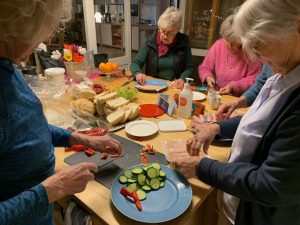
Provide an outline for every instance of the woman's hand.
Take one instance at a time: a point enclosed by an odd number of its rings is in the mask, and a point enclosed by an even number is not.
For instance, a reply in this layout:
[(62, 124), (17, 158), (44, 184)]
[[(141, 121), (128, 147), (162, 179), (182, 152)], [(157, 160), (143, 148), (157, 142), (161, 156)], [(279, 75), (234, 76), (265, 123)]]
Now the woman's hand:
[(70, 145), (83, 145), (94, 150), (97, 150), (101, 152), (107, 152), (113, 154), (118, 154), (120, 155), (122, 153), (121, 144), (119, 141), (106, 134), (107, 135), (101, 136), (90, 136), (85, 134), (81, 134), (77, 132), (73, 132), (69, 140)]
[[(97, 150), (103, 152), (107, 152), (111, 154), (116, 154), (121, 155), (122, 151), (121, 147), (121, 143), (117, 140), (108, 135), (103, 135), (105, 136), (88, 136), (90, 137), (88, 141), (89, 143), (90, 148), (94, 149), (92, 150)], [(111, 148), (108, 148), (109, 147)]]
[(216, 116), (218, 120), (222, 120), (229, 119), (231, 114), (235, 111), (234, 110), (238, 108), (238, 103), (236, 102), (231, 102), (233, 103), (229, 103), (221, 104), (216, 113)]
[(84, 191), (88, 182), (94, 179), (94, 175), (93, 172), (98, 172), (98, 168), (97, 164), (93, 163), (82, 163), (71, 166), (59, 171), (42, 182), (42, 184), (45, 188), (47, 193), (49, 204), (64, 197), (65, 196), (70, 195)]
[(245, 96), (241, 96), (238, 100), (231, 103), (229, 103), (221, 104), (216, 114), (217, 119), (220, 120), (229, 119), (231, 115), (236, 109), (244, 107), (247, 107), (247, 98)]
[(140, 73), (138, 74), (137, 74), (135, 78), (138, 83), (142, 85), (144, 85), (146, 81), (146, 75), (141, 73)]
[(216, 84), (214, 77), (212, 75), (208, 75), (206, 78), (207, 86), (213, 88), (215, 88), (215, 84)]
[(226, 87), (220, 88), (219, 93), (222, 95), (231, 95), (233, 91), (233, 87), (230, 83), (225, 86)]
[(187, 141), (187, 152), (188, 152), (190, 156), (199, 156), (201, 149), (206, 155), (208, 150), (209, 146), (214, 139), (216, 135), (220, 133), (220, 127), (219, 125), (215, 123), (210, 124), (204, 123), (206, 124), (198, 124), (197, 128), (199, 132), (192, 138)]
[(173, 87), (178, 89), (182, 89), (184, 85), (184, 80), (180, 79), (178, 79), (174, 81), (173, 80), (172, 85)]

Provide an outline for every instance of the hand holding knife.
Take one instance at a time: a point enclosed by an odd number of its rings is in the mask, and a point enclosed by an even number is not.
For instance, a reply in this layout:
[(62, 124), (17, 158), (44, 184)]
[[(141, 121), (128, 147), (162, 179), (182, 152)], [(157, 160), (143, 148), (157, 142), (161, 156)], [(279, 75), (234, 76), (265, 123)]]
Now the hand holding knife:
[(126, 81), (126, 82), (121, 85), (121, 87), (124, 86), (128, 85), (130, 82), (134, 80), (134, 76), (133, 76)]

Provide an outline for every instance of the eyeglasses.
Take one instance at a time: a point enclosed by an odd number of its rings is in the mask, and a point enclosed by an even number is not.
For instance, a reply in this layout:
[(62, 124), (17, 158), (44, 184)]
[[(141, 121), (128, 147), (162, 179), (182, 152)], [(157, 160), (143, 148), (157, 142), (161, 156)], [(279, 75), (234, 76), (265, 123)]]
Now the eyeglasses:
[(178, 32), (177, 30), (175, 31), (167, 31), (163, 29), (159, 28), (160, 33), (165, 36), (170, 37), (175, 37)]

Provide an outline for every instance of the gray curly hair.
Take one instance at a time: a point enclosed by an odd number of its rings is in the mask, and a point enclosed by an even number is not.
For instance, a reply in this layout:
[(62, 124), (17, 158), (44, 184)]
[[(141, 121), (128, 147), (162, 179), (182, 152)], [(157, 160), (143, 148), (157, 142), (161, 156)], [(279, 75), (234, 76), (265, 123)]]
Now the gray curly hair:
[(157, 22), (159, 28), (166, 28), (175, 27), (179, 30), (181, 28), (182, 22), (182, 13), (174, 7), (170, 6), (172, 7), (168, 7), (161, 15), (158, 20), (158, 24)]
[(300, 0), (252, 0), (250, 1), (246, 1), (238, 10), (234, 18), (233, 27), (234, 32), (241, 40), (244, 49), (250, 56), (253, 59), (257, 58), (257, 55), (255, 49), (257, 46), (266, 44), (266, 41), (270, 39), (281, 39), (287, 36), (293, 32), (300, 27)]

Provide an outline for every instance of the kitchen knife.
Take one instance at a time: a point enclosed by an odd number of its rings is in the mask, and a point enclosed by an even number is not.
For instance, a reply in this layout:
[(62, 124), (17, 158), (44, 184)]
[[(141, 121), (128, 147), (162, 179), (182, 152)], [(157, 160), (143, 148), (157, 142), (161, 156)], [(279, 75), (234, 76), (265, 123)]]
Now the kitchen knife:
[(131, 77), (131, 78), (126, 81), (126, 82), (121, 85), (121, 86), (125, 86), (129, 84), (130, 82), (134, 80), (134, 77)]

